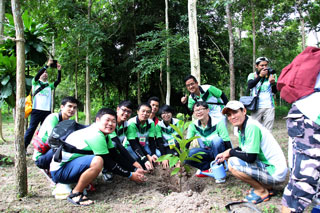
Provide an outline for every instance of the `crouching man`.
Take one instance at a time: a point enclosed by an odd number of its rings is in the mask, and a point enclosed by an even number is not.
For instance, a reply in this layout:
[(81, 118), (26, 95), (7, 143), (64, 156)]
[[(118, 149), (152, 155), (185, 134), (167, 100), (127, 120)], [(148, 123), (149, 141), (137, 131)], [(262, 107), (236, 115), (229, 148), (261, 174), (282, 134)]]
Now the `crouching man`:
[(62, 159), (60, 163), (53, 160), (50, 165), (50, 169), (53, 181), (63, 183), (76, 183), (75, 187), (71, 192), (67, 199), (70, 202), (76, 205), (90, 205), (94, 203), (93, 201), (88, 199), (83, 193), (83, 191), (99, 174), (104, 167), (116, 174), (126, 177), (136, 182), (143, 182), (145, 179), (143, 169), (137, 169), (134, 173), (134, 169), (132, 165), (125, 165), (122, 163), (122, 158), (115, 149), (109, 136), (115, 129), (116, 125), (116, 112), (107, 108), (101, 108), (96, 115), (96, 122), (86, 128), (74, 132), (67, 137), (66, 143), (74, 146), (76, 149), (85, 151), (92, 151), (93, 155), (88, 155), (63, 151), (62, 152)]
[(228, 164), (230, 172), (237, 178), (247, 183), (253, 188), (249, 190), (249, 194), (245, 198), (246, 201), (256, 204), (261, 202), (268, 201), (273, 193), (272, 188), (280, 183), (284, 182), (287, 172), (287, 167), (284, 155), (279, 145), (271, 133), (257, 121), (246, 115), (246, 110), (243, 104), (238, 101), (230, 101), (223, 110), (222, 113), (227, 116), (227, 118), (232, 125), (239, 128), (239, 147), (233, 149), (229, 149), (222, 153), (217, 155), (216, 159), (218, 162), (222, 162), (228, 159)]

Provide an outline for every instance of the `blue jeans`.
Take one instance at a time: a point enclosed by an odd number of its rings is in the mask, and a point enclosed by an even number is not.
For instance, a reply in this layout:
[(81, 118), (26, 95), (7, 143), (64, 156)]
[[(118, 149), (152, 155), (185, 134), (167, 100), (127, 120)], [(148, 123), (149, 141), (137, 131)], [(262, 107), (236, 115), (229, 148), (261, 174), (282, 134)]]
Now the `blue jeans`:
[(49, 149), (46, 153), (40, 156), (35, 162), (36, 166), (37, 166), (42, 169), (48, 169), (49, 171), (50, 167), (50, 164), (52, 160), (54, 153), (52, 149)]
[(92, 161), (95, 156), (96, 155), (84, 155), (86, 156), (79, 157), (69, 162), (64, 165), (59, 169), (51, 172), (52, 180), (57, 183), (62, 183), (66, 184), (77, 183), (80, 177), (90, 166)]
[(199, 160), (201, 160), (201, 162), (200, 163), (195, 161), (190, 160), (186, 160), (185, 163), (197, 168), (201, 170), (201, 171), (206, 170), (210, 168), (210, 164), (215, 158), (218, 154), (224, 152), (225, 150), (225, 148), (223, 140), (219, 136), (215, 136), (211, 142), (209, 147), (204, 147), (202, 142), (199, 138), (198, 141), (201, 147), (197, 148), (192, 148), (190, 151), (188, 156), (190, 157), (195, 154), (199, 152), (203, 152), (205, 153), (200, 155), (204, 158)]

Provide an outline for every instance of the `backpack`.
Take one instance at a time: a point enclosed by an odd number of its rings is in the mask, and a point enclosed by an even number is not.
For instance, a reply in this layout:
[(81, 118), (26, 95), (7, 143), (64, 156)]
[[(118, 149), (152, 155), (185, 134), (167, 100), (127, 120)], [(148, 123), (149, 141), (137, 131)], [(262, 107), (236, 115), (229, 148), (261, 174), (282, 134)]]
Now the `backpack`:
[[(34, 147), (34, 149), (43, 154), (44, 154), (51, 149), (50, 148), (50, 147), (48, 143), (48, 139), (46, 142), (43, 142), (41, 138), (38, 135), (39, 131), (38, 130), (32, 139), (32, 143)], [(58, 114), (58, 123), (62, 121), (62, 114), (60, 111)]]
[(280, 97), (290, 104), (294, 102), (302, 97), (309, 95), (315, 91), (314, 89), (316, 82), (320, 69), (320, 48), (312, 47), (307, 47), (304, 51), (297, 56), (292, 62), (283, 69), (278, 79), (277, 86), (278, 91), (280, 91)]
[(65, 142), (66, 138), (73, 132), (87, 127), (87, 126), (80, 124), (73, 120), (67, 120), (60, 122), (53, 130), (48, 140), (48, 143), (51, 148), (54, 152), (54, 161), (57, 162), (61, 162), (62, 158), (62, 150), (71, 153), (76, 153), (89, 155), (94, 153), (91, 151), (78, 149), (74, 146)]

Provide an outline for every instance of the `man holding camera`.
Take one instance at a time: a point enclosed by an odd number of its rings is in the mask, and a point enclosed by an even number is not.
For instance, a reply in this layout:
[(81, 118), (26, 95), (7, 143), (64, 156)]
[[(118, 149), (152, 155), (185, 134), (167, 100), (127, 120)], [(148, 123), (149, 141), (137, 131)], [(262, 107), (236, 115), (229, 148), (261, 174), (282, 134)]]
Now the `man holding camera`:
[(254, 112), (251, 113), (252, 118), (262, 123), (268, 130), (272, 131), (275, 115), (274, 100), (273, 96), (277, 91), (276, 87), (277, 77), (274, 70), (268, 67), (269, 60), (265, 57), (259, 57), (256, 61), (256, 67), (257, 71), (254, 73), (250, 73), (248, 77), (248, 89), (250, 89), (250, 95), (253, 96), (257, 95), (260, 89), (258, 100), (258, 109)]
[[(40, 123), (42, 124), (46, 117), (51, 114), (52, 90), (54, 90), (61, 81), (61, 65), (55, 60), (49, 59), (46, 65), (38, 71), (37, 75), (32, 79), (32, 96), (33, 100), (31, 116), (29, 126), (24, 136), (25, 146), (26, 151), (28, 146), (31, 140), (38, 125)], [(58, 73), (57, 80), (53, 83), (48, 83), (48, 77), (47, 68), (49, 67), (58, 69)]]

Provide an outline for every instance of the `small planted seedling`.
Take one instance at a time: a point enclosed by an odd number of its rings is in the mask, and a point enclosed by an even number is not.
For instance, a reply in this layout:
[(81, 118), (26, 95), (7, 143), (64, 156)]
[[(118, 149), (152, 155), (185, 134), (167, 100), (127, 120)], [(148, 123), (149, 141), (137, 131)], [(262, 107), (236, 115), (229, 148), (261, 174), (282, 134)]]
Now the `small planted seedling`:
[(181, 190), (181, 181), (183, 169), (188, 173), (190, 172), (190, 166), (185, 163), (186, 160), (190, 160), (198, 162), (201, 162), (202, 157), (201, 154), (206, 154), (203, 152), (199, 152), (191, 156), (189, 156), (189, 152), (190, 152), (188, 144), (199, 137), (200, 136), (195, 136), (191, 138), (187, 139), (184, 134), (186, 131), (188, 127), (191, 122), (190, 121), (188, 122), (180, 120), (177, 126), (170, 124), (171, 127), (175, 130), (178, 135), (172, 134), (172, 135), (179, 144), (179, 148), (175, 145), (174, 148), (178, 154), (177, 156), (172, 154), (162, 155), (164, 156), (159, 157), (157, 161), (160, 162), (167, 160), (169, 160), (169, 167), (171, 168), (175, 166), (171, 173), (171, 176), (175, 175), (179, 175), (179, 180), (180, 192)]

